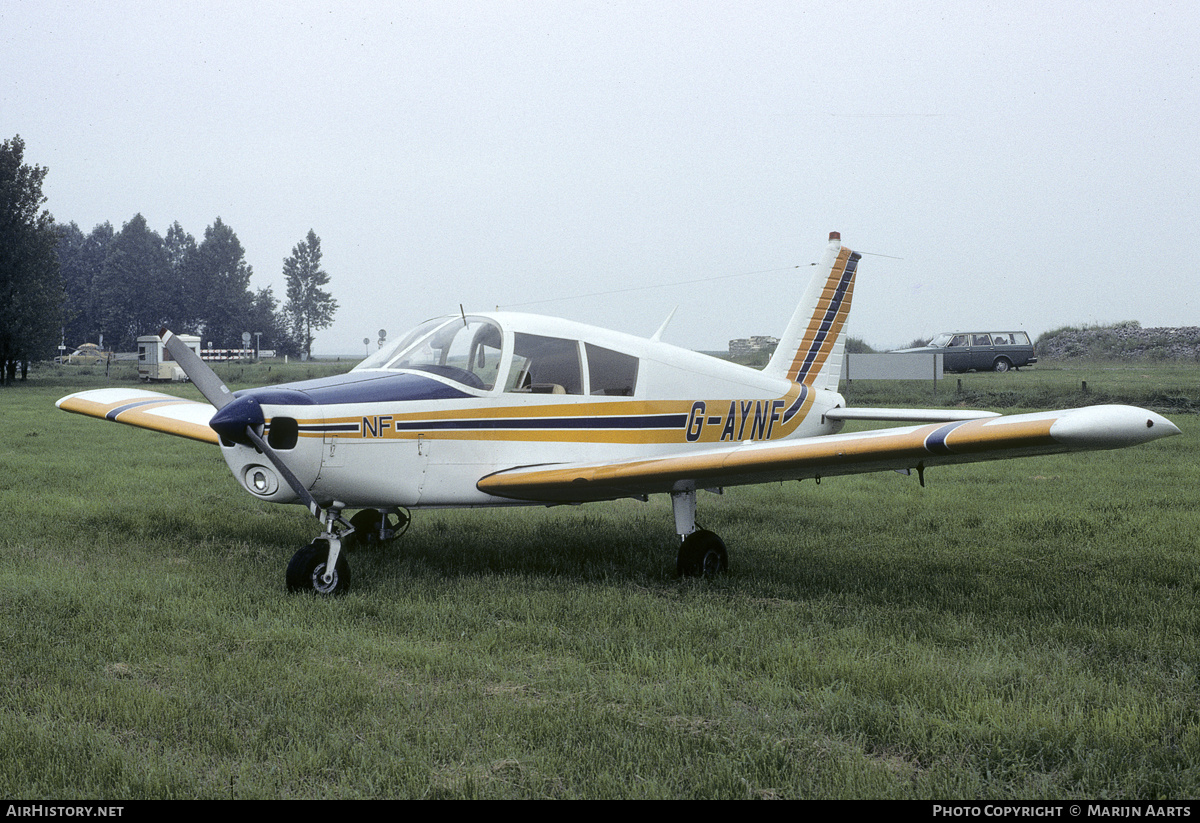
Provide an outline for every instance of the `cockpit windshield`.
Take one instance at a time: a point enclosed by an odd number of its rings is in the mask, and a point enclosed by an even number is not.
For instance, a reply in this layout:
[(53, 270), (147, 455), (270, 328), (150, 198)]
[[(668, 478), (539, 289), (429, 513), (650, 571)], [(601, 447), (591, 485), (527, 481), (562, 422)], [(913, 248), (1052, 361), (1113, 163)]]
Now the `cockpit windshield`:
[(397, 370), (404, 369), (422, 371), (441, 376), (475, 389), (491, 390), (495, 385), (503, 351), (501, 329), (492, 321), (479, 317), (468, 316), (428, 321), (405, 335), (397, 342), (381, 349), (355, 367), (355, 371), (377, 369)]

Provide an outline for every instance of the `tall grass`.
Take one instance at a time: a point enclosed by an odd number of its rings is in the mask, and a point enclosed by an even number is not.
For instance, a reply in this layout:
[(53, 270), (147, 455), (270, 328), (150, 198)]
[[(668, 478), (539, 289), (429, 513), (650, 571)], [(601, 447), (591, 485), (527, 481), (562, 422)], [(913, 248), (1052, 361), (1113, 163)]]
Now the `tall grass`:
[[(21, 798), (665, 797), (1176, 798), (1200, 795), (1200, 621), (1196, 538), (1200, 517), (1195, 491), (1200, 422), (1176, 416), (1185, 435), (1129, 450), (944, 468), (927, 472), (927, 488), (893, 473), (746, 488), (701, 497), (698, 519), (731, 546), (732, 574), (713, 582), (676, 579), (670, 505), (664, 500), (547, 509), (418, 512), (403, 541), (380, 552), (352, 555), (355, 589), (333, 602), (285, 593), (283, 565), (316, 531), (302, 509), (261, 505), (239, 491), (216, 451), (199, 444), (57, 412), (52, 405), (64, 388), (35, 382), (0, 392), (5, 417), (0, 488), (0, 633), (7, 655), (0, 684), (0, 795)], [(1122, 392), (1142, 390), (1133, 378), (1114, 381)]]

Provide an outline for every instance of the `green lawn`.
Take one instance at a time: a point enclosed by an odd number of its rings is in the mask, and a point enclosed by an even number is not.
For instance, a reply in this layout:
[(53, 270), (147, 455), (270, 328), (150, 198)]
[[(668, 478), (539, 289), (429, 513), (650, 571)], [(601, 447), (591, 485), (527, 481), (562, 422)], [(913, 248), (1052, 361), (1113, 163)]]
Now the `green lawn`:
[[(700, 497), (699, 521), (722, 535), (731, 550), (732, 574), (717, 581), (678, 580), (670, 505), (666, 499), (550, 509), (416, 512), (410, 532), (382, 553), (353, 555), (354, 590), (334, 601), (286, 594), (282, 572), (291, 554), (313, 536), (317, 526), (301, 508), (261, 505), (239, 490), (215, 448), (55, 411), (53, 401), (79, 384), (103, 385), (103, 377), (41, 370), (25, 385), (0, 389), (5, 444), (0, 454), (0, 635), (8, 654), (0, 682), (0, 795), (20, 799), (473, 797), (804, 798), (1182, 798), (1200, 795), (1199, 418), (1169, 413), (1185, 434), (1134, 449), (929, 470), (926, 487), (894, 473), (742, 488)], [(1042, 368), (1001, 375), (964, 375), (964, 391), (1017, 393), (1011, 412), (1087, 379), (1091, 395), (1195, 397), (1195, 369), (1158, 365), (1081, 373)], [(239, 376), (227, 365), (222, 378), (235, 383), (317, 376), (255, 365)], [(917, 406), (929, 386), (872, 388)], [(937, 389), (949, 405), (954, 379)]]

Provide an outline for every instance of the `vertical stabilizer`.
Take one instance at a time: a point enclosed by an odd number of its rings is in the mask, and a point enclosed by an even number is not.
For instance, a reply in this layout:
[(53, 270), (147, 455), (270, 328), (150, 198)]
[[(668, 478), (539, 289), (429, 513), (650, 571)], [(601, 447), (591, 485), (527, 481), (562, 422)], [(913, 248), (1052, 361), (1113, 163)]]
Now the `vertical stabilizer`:
[(843, 327), (850, 308), (855, 274), (860, 255), (841, 245), (840, 233), (831, 232), (829, 245), (764, 373), (787, 378), (814, 388), (836, 390), (840, 375), (842, 356), (844, 348)]

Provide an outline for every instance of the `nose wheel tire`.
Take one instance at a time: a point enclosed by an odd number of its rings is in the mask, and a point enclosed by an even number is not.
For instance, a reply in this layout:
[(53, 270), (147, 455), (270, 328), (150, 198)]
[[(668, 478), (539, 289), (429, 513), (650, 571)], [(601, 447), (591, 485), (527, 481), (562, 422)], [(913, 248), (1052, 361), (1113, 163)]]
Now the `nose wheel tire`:
[(329, 549), (328, 544), (320, 539), (297, 551), (287, 566), (286, 577), (288, 590), (292, 592), (309, 592), (324, 596), (332, 596), (344, 594), (350, 587), (351, 577), (350, 570), (344, 554), (339, 554), (332, 577), (329, 581), (324, 580)]
[(713, 532), (701, 529), (687, 536), (680, 547), (677, 564), (678, 574), (682, 577), (714, 577), (728, 571), (729, 565), (727, 549), (722, 540)]

